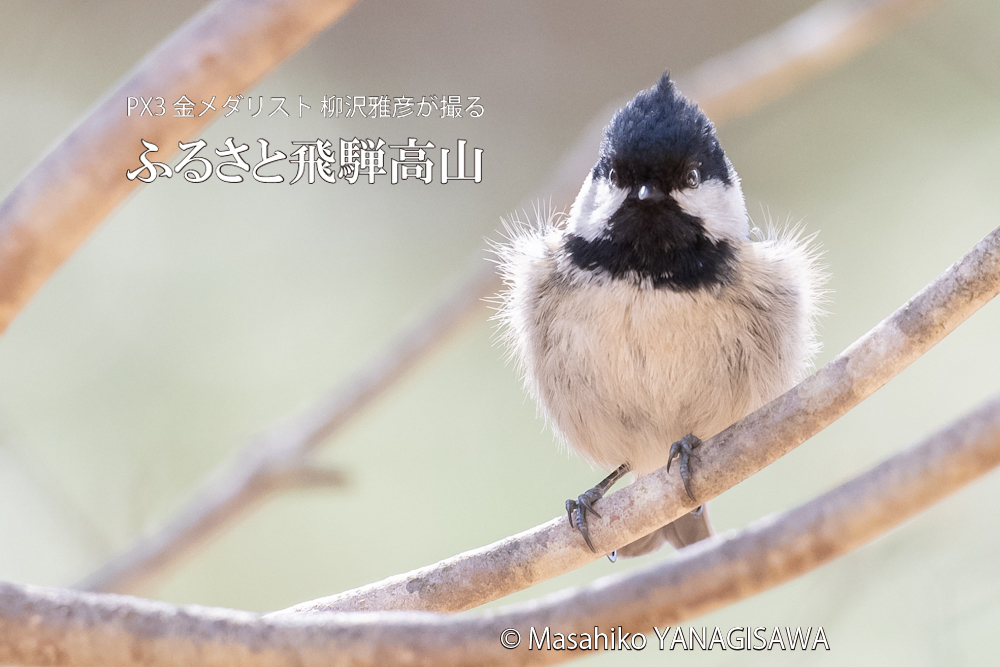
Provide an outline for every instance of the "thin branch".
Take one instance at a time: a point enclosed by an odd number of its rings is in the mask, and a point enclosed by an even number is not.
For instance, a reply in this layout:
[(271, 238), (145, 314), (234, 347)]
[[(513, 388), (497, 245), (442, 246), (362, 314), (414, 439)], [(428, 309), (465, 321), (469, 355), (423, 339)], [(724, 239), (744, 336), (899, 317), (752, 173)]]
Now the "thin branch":
[[(621, 627), (625, 632), (649, 634), (654, 628), (673, 625), (788, 581), (864, 544), (1000, 464), (1000, 394), (962, 420), (839, 487), (790, 511), (758, 521), (739, 532), (715, 536), (640, 571), (603, 578), (586, 586), (481, 614), (447, 615), (423, 612), (359, 612), (260, 617), (252, 613), (201, 607), (178, 608), (168, 604), (127, 597), (0, 583), (0, 662), (25, 664), (172, 667), (231, 665), (270, 667), (279, 665), (428, 666), (553, 664), (584, 655), (582, 651), (528, 650), (532, 629), (570, 634)], [(521, 644), (514, 651), (501, 647), (501, 632), (517, 630)]]
[[(816, 434), (880, 388), (1000, 292), (1000, 228), (996, 229), (962, 258), (889, 317), (805, 381), (711, 439), (699, 451), (700, 462), (694, 471), (692, 489), (699, 502), (688, 499), (676, 471), (671, 476), (664, 467), (601, 501), (602, 518), (590, 522), (590, 535), (599, 553), (609, 553), (661, 527), (754, 474)], [(596, 558), (564, 516), (496, 543), (443, 560), (438, 563), (353, 590), (302, 604), (280, 613), (311, 611), (399, 610), (462, 611), (502, 597), (587, 564)]]
[(212, 119), (211, 115), (200, 117), (175, 117), (171, 111), (159, 117), (126, 113), (127, 97), (163, 96), (165, 110), (185, 94), (191, 101), (208, 100), (220, 91), (235, 94), (248, 88), (342, 15), (355, 0), (217, 0), (176, 31), (123, 79), (118, 86), (101, 100), (18, 184), (0, 204), (0, 329), (1, 333), (49, 277), (83, 241), (139, 184), (124, 177), (127, 170), (137, 167), (142, 138), (159, 145), (163, 157), (177, 152), (177, 142), (191, 137)]
[[(97, 591), (134, 591), (193, 550), (276, 487), (259, 481), (267, 468), (286, 457), (294, 458), (323, 442), (405, 374), (413, 366), (468, 320), (480, 303), (481, 298), (495, 293), (501, 284), (492, 266), (486, 265), (410, 329), (402, 333), (377, 359), (327, 395), (306, 413), (277, 428), (212, 473), (177, 516), (152, 535), (142, 539), (81, 582), (79, 587)], [(897, 24), (917, 7), (928, 4), (923, 0), (826, 1), (743, 47), (706, 63), (683, 81), (684, 91), (700, 102), (717, 123), (772, 101), (809, 76), (817, 75), (839, 64)], [(601, 111), (566, 154), (540, 196), (560, 202), (570, 202), (596, 158), (604, 125), (624, 100)], [(834, 15), (839, 19), (831, 24), (824, 20)], [(728, 62), (732, 72), (718, 66)], [(750, 102), (734, 104), (745, 96)]]
[(339, 488), (348, 485), (348, 476), (340, 469), (321, 466), (311, 462), (306, 461), (297, 465), (289, 466), (283, 470), (276, 471), (272, 478), (274, 483), (279, 489), (298, 488)]
[[(444, 342), (470, 314), (468, 303), (477, 303), (485, 287), (480, 280), (473, 280), (441, 302), (416, 326), (398, 338), (378, 357), (357, 372), (306, 412), (284, 424), (280, 424), (250, 444), (231, 461), (222, 464), (203, 482), (199, 490), (177, 515), (155, 533), (140, 540), (78, 584), (79, 588), (96, 591), (132, 591), (164, 571), (205, 542), (225, 525), (241, 516), (268, 494), (278, 490), (284, 481), (294, 481), (282, 475), (291, 467), (297, 467), (307, 454), (362, 410), (433, 349)], [(497, 279), (492, 273), (479, 277), (491, 282)]]
[(902, 22), (933, 3), (929, 0), (887, 2), (876, 0), (823, 0), (763, 37), (755, 39), (698, 67), (689, 78), (680, 80), (679, 86), (691, 85), (700, 96), (692, 98), (708, 100), (702, 106), (708, 116), (715, 121), (741, 116), (787, 94), (802, 83), (839, 66), (864, 49), (876, 43)]

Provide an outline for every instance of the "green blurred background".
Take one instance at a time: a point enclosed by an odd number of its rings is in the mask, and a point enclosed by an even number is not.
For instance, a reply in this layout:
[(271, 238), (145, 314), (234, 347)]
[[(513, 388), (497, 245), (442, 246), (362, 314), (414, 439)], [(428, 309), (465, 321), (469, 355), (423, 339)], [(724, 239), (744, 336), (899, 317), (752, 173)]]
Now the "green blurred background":
[[(653, 83), (665, 68), (678, 74), (789, 19), (812, 4), (808, 0), (680, 2), (433, 2), (362, 0), (349, 14), (261, 82), (252, 95), (305, 96), (313, 115), (249, 119), (244, 111), (199, 133), (215, 149), (230, 135), (247, 144), (262, 136), (286, 151), (292, 140), (378, 135), (395, 144), (411, 136), (448, 146), (460, 137), (485, 150), (483, 183), (340, 185), (189, 184), (176, 176), (139, 189), (51, 279), (0, 339), (0, 580), (69, 586), (170, 516), (204, 475), (254, 435), (303, 408), (371, 357), (449, 289), (476, 271), (501, 220), (545, 183), (563, 153), (600, 108)], [(823, 364), (921, 288), (1000, 222), (1000, 4), (987, 0), (941, 2), (841, 68), (803, 84), (790, 95), (719, 129), (722, 142), (742, 178), (751, 216), (803, 222), (822, 242), (834, 292), (822, 330)], [(321, 450), (323, 461), (350, 471), (352, 485), (344, 490), (291, 491), (274, 497), (144, 592), (174, 602), (271, 610), (380, 579), (480, 546), (548, 520), (602, 474), (560, 452), (495, 344), (486, 304), (467, 327)], [(780, 588), (702, 618), (690, 625), (824, 626), (833, 651), (810, 654), (710, 652), (615, 654), (586, 658), (587, 664), (645, 665), (680, 659), (695, 664), (983, 664), (995, 662), (991, 639), (1000, 620), (1000, 480), (991, 475), (872, 544)], [(25, 170), (137, 61), (205, 3), (121, 0), (110, 2), (3, 2), (0, 12), (0, 191), (7, 192)], [(715, 525), (726, 530), (798, 503), (846, 479), (967, 411), (1000, 387), (1000, 305), (991, 304), (871, 399), (784, 459), (713, 502)], [(326, 95), (480, 95), (486, 114), (480, 119), (323, 119), (317, 102)], [(513, 597), (524, 599), (663, 558), (667, 551), (639, 561), (595, 564)]]

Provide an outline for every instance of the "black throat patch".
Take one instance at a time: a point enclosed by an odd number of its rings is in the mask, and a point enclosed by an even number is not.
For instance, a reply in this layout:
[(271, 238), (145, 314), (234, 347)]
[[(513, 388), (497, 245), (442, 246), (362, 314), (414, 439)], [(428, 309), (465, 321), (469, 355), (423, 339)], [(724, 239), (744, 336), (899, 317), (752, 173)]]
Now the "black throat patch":
[(567, 234), (564, 247), (574, 265), (584, 270), (604, 270), (615, 278), (640, 283), (648, 281), (655, 287), (683, 291), (715, 287), (726, 283), (731, 275), (736, 250), (725, 240), (713, 241), (706, 234), (701, 220), (684, 212), (674, 200), (668, 196), (655, 202), (642, 201), (632, 197), (628, 198), (608, 221), (608, 232), (591, 241), (575, 234)]

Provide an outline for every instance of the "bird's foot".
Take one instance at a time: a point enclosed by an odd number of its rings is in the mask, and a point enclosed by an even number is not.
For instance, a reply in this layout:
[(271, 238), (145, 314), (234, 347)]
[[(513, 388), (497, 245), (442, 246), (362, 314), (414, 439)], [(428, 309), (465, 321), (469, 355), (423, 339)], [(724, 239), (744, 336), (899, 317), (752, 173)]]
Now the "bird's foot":
[(604, 491), (598, 487), (594, 487), (583, 493), (575, 500), (567, 500), (565, 506), (570, 524), (580, 532), (591, 551), (595, 551), (589, 535), (587, 516), (587, 512), (593, 513), (596, 517), (601, 518), (600, 514), (594, 509), (593, 504), (604, 497)]
[(589, 534), (587, 515), (588, 511), (601, 519), (600, 513), (594, 508), (594, 504), (603, 497), (614, 484), (630, 470), (629, 464), (623, 464), (597, 485), (582, 494), (575, 500), (571, 499), (566, 501), (565, 506), (569, 523), (582, 535), (588, 547), (596, 553)]
[(688, 434), (678, 441), (672, 444), (670, 450), (667, 465), (667, 471), (670, 472), (670, 467), (675, 458), (678, 459), (678, 469), (686, 492), (690, 499), (697, 502), (690, 489), (691, 466), (690, 459), (700, 460), (694, 451), (702, 445), (702, 441), (697, 437), (692, 434)]

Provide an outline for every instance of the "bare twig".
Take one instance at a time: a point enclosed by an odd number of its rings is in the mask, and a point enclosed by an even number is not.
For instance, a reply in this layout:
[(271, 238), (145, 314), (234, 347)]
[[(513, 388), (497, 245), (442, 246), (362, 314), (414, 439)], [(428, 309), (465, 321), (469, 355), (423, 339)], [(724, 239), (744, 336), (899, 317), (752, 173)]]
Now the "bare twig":
[[(354, 0), (217, 0), (178, 30), (150, 54), (23, 178), (0, 204), (0, 329), (1, 333), (59, 265), (63, 263), (98, 224), (132, 192), (139, 182), (125, 178), (126, 171), (137, 167), (142, 138), (157, 144), (165, 157), (177, 151), (177, 141), (187, 140), (213, 117), (176, 117), (167, 110), (185, 94), (191, 101), (208, 100), (222, 90), (235, 94), (248, 88), (340, 16), (353, 4)], [(127, 97), (164, 97), (164, 116), (126, 115)]]
[[(309, 411), (251, 445), (231, 463), (216, 469), (178, 515), (153, 535), (142, 539), (79, 584), (86, 590), (133, 591), (200, 544), (262, 497), (265, 490), (274, 490), (275, 484), (258, 484), (265, 467), (286, 457), (297, 457), (329, 437), (464, 322), (479, 304), (481, 297), (497, 292), (500, 279), (488, 264), (446, 298), (423, 319), (399, 337), (374, 362), (332, 392)], [(828, 0), (747, 45), (707, 63), (682, 80), (683, 89), (719, 122), (772, 101), (805, 78), (833, 68), (881, 35), (926, 0)], [(620, 103), (616, 103), (599, 113), (564, 157), (551, 180), (540, 194), (559, 202), (570, 201), (596, 159), (603, 128)]]
[[(579, 656), (584, 652), (528, 650), (532, 632), (588, 633), (596, 626), (604, 632), (620, 626), (624, 632), (647, 634), (656, 627), (672, 625), (786, 582), (864, 544), (1000, 464), (1000, 399), (999, 395), (959, 422), (835, 489), (793, 510), (758, 521), (740, 532), (715, 537), (677, 553), (662, 562), (635, 572), (603, 578), (589, 585), (481, 614), (448, 615), (412, 612), (358, 612), (261, 617), (245, 612), (200, 607), (185, 608), (134, 598), (0, 583), (0, 663), (166, 667), (211, 666), (343, 665), (389, 667), (395, 665), (549, 665)], [(517, 630), (522, 643), (515, 651), (501, 647), (501, 632)]]
[(693, 86), (692, 93), (697, 92), (696, 100), (707, 100), (702, 106), (708, 116), (716, 122), (746, 114), (788, 93), (800, 84), (842, 64), (862, 50), (875, 43), (917, 11), (931, 4), (930, 0), (901, 0), (887, 2), (879, 0), (823, 0), (768, 34), (700, 65), (689, 77), (678, 82), (682, 90), (688, 90), (684, 86)]
[[(693, 491), (699, 502), (690, 500), (677, 476), (662, 468), (601, 501), (600, 512), (604, 518), (591, 522), (590, 535), (599, 553), (608, 553), (653, 531), (739, 483), (798, 446), (862, 401), (946, 336), (965, 319), (1000, 292), (1000, 228), (996, 229), (960, 260), (900, 308), (828, 364), (794, 388), (711, 439), (699, 451), (700, 462), (693, 475)], [(405, 610), (461, 611), (507, 595), (590, 563), (596, 558), (563, 517), (488, 546), (443, 560), (436, 564), (340, 594), (298, 605), (287, 611)]]
[[(80, 583), (78, 587), (90, 590), (115, 591), (133, 590), (197, 547), (227, 523), (238, 517), (266, 495), (286, 484), (299, 485), (305, 478), (301, 473), (309, 452), (366, 406), (428, 352), (447, 337), (469, 313), (466, 302), (477, 298), (484, 286), (477, 282), (470, 282), (454, 295), (443, 301), (417, 326), (399, 338), (379, 357), (359, 371), (308, 411), (286, 424), (280, 424), (246, 448), (231, 462), (224, 464), (205, 480), (197, 493), (173, 519), (152, 535), (141, 540)], [(313, 473), (307, 476), (314, 481), (318, 476)], [(289, 471), (300, 471), (298, 475), (288, 475)]]

